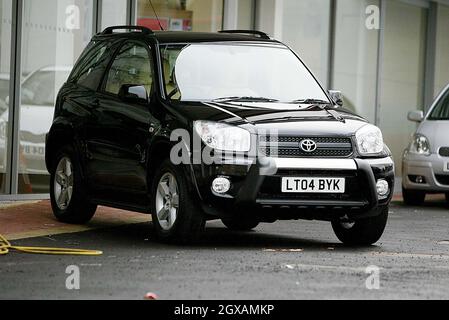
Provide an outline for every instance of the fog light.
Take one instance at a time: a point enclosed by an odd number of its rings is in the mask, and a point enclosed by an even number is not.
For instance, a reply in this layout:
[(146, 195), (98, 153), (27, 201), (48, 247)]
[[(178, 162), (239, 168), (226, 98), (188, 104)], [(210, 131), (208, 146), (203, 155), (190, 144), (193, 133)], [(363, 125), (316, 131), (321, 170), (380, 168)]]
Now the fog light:
[(386, 198), (389, 194), (390, 190), (388, 182), (385, 180), (379, 180), (377, 183), (377, 192), (380, 199), (382, 199)]
[(219, 194), (224, 194), (228, 192), (230, 190), (231, 186), (231, 181), (226, 177), (219, 177), (213, 180), (212, 187), (213, 191)]
[(424, 178), (421, 176), (417, 176), (416, 179), (416, 183), (420, 184), (424, 183)]

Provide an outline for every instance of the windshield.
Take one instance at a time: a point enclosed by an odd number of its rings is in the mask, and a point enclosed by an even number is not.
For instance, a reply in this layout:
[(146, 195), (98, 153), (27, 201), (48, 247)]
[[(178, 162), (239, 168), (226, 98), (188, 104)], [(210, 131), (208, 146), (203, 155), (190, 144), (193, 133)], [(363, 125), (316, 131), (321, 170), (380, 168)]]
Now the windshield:
[(441, 99), (437, 105), (432, 111), (428, 119), (431, 120), (449, 120), (449, 90), (444, 97)]
[(222, 99), (254, 102), (290, 102), (302, 100), (324, 100), (327, 104), (329, 100), (323, 90), (311, 74), (294, 53), (284, 46), (278, 45), (254, 44), (210, 44), (172, 45), (162, 46), (161, 50), (165, 82), (166, 95), (171, 99), (183, 101), (212, 101)]
[(67, 79), (70, 73), (68, 69), (61, 71), (38, 71), (34, 73), (27, 79), (26, 79), (22, 85), (22, 105), (47, 106), (52, 106), (54, 105), (57, 93)]

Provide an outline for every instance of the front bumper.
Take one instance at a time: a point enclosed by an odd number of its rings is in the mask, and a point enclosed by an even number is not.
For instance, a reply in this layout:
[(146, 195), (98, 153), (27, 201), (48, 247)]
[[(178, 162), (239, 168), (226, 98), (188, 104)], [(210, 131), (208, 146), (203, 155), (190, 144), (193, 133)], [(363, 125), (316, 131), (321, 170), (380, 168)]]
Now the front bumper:
[[(263, 158), (254, 163), (248, 160), (233, 161), (232, 165), (225, 161), (220, 165), (207, 166), (199, 165), (194, 167), (194, 176), (197, 189), (205, 212), (212, 217), (228, 217), (238, 214), (249, 214), (256, 215), (263, 221), (273, 221), (281, 219), (312, 219), (329, 221), (341, 217), (347, 216), (351, 219), (358, 219), (378, 215), (383, 207), (388, 205), (393, 195), (394, 181), (394, 163), (391, 157), (379, 159), (340, 159), (320, 158), (316, 159), (306, 158)], [(346, 177), (346, 194), (282, 194), (281, 189), (282, 177)], [(231, 189), (226, 195), (218, 195), (211, 190), (212, 181), (218, 176), (224, 176), (229, 177), (233, 184)], [(385, 179), (390, 187), (390, 194), (384, 199), (378, 199), (376, 184), (379, 179)]]
[[(413, 154), (406, 151), (403, 156), (402, 177), (403, 177), (402, 182), (404, 188), (410, 190), (420, 190), (430, 192), (449, 192), (449, 172), (444, 170), (449, 162), (449, 158), (442, 157), (438, 154), (432, 154), (428, 156)], [(415, 178), (419, 176), (424, 178), (423, 183), (417, 183)]]

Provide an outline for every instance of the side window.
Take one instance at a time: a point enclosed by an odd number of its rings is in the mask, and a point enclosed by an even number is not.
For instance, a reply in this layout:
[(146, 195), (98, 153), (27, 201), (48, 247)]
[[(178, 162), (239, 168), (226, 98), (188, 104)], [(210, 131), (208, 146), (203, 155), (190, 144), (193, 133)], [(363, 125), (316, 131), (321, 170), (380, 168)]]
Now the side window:
[(89, 88), (95, 90), (98, 88), (100, 82), (106, 68), (108, 55), (106, 53), (109, 46), (105, 43), (97, 43), (99, 44), (94, 44), (93, 48), (87, 52), (85, 56), (80, 60), (80, 64), (77, 68), (74, 73), (74, 82), (78, 84)]
[(449, 89), (445, 94), (440, 100), (437, 105), (432, 112), (429, 118), (431, 120), (449, 120)]
[(122, 47), (115, 58), (106, 78), (105, 91), (112, 94), (118, 94), (121, 87), (126, 84), (129, 85), (141, 85), (145, 87), (149, 95), (151, 93), (152, 83), (152, 68), (151, 59), (145, 46), (133, 43), (134, 44), (127, 44)]

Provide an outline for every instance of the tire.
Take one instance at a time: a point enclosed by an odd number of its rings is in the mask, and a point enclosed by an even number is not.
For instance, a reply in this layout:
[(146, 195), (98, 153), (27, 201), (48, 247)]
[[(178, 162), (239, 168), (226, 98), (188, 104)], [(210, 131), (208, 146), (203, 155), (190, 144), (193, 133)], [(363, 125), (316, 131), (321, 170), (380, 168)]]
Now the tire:
[(414, 190), (408, 190), (403, 187), (402, 190), (403, 199), (405, 204), (414, 206), (421, 205), (423, 204), (425, 199), (426, 193), (422, 191)]
[(372, 245), (378, 241), (384, 233), (388, 218), (389, 208), (384, 206), (380, 215), (375, 217), (358, 220), (353, 223), (349, 224), (342, 223), (341, 221), (333, 221), (332, 224), (333, 229), (338, 239), (346, 245), (355, 246), (368, 246)]
[(258, 220), (249, 218), (231, 218), (227, 219), (222, 219), (222, 223), (230, 230), (235, 231), (250, 231), (256, 228), (260, 223)]
[(189, 243), (198, 239), (204, 229), (206, 221), (203, 212), (199, 209), (191, 195), (188, 188), (188, 183), (181, 167), (175, 166), (167, 159), (160, 166), (152, 180), (151, 195), (153, 225), (157, 238), (166, 242)]
[(449, 193), (445, 193), (446, 204), (449, 205)]
[(81, 173), (81, 168), (74, 151), (72, 147), (67, 146), (60, 149), (57, 153), (51, 170), (50, 189), (51, 206), (55, 217), (62, 222), (72, 224), (84, 224), (90, 221), (96, 212), (97, 206), (89, 202), (86, 191), (86, 185)]

